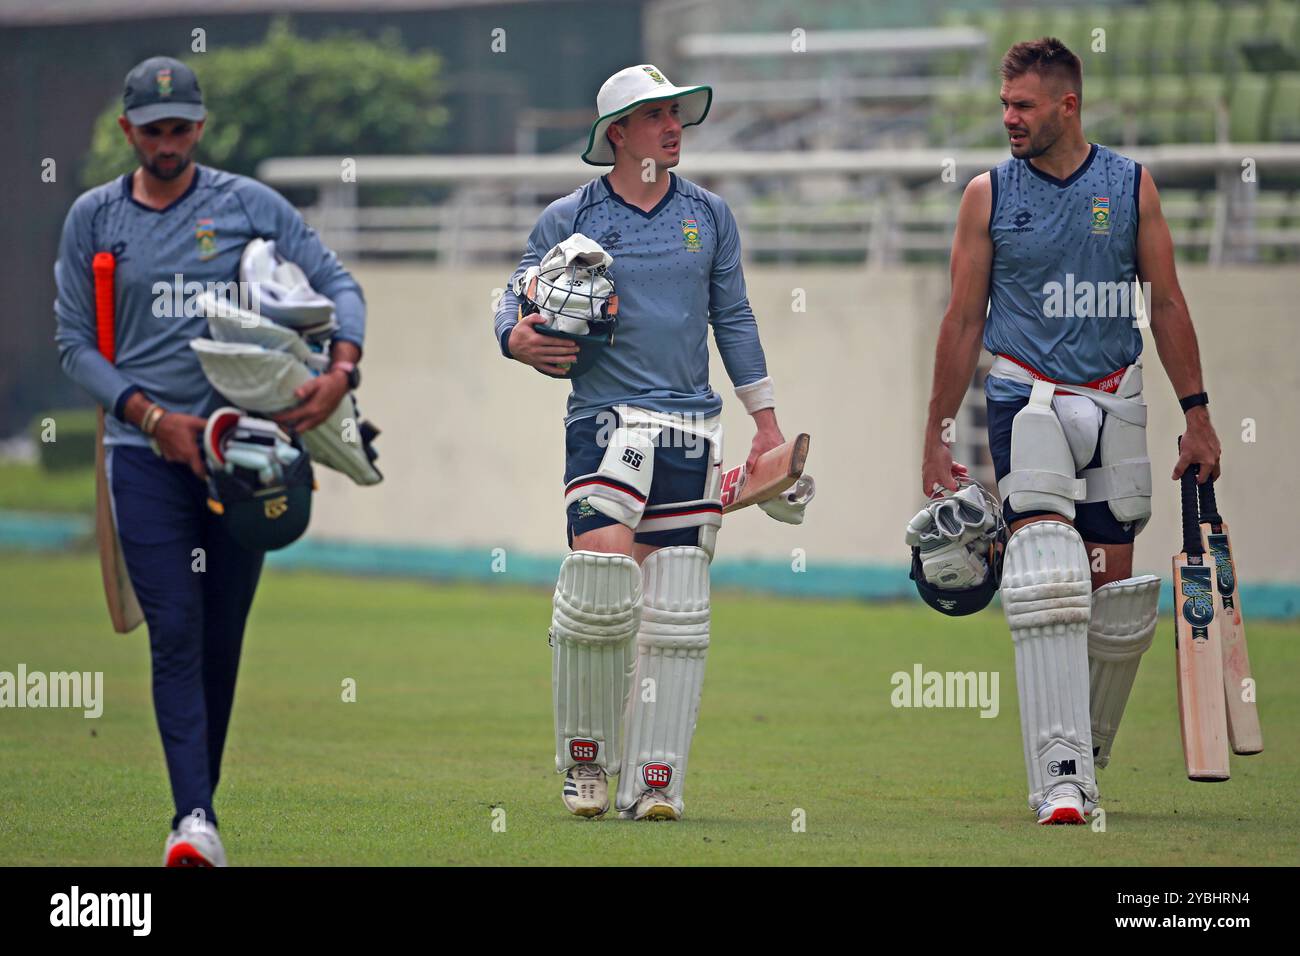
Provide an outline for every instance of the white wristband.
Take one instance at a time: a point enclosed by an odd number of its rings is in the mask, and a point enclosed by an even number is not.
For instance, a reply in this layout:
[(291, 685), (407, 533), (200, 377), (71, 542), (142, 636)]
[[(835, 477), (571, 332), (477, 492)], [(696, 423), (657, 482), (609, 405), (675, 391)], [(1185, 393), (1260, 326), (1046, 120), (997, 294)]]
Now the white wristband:
[(751, 415), (761, 410), (775, 407), (774, 386), (773, 379), (769, 376), (757, 381), (735, 389), (735, 393), (742, 403), (746, 410)]

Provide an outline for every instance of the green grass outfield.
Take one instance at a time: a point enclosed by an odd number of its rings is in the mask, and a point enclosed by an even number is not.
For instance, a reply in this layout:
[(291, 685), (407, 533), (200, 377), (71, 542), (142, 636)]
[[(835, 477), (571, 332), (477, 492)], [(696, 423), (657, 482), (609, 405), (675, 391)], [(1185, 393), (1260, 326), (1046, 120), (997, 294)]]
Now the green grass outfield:
[[(1141, 669), (1110, 768), (1100, 773), (1106, 829), (1034, 827), (1026, 804), (1011, 643), (997, 611), (951, 622), (919, 607), (802, 602), (723, 594), (715, 600), (712, 652), (687, 791), (687, 817), (678, 825), (579, 820), (564, 813), (552, 764), (548, 594), (509, 586), (455, 586), (270, 571), (254, 606), (217, 807), (229, 856), (235, 865), (458, 864), (999, 864), (1192, 865), (1293, 864), (1300, 856), (1300, 751), (1295, 732), (1300, 711), (1300, 646), (1295, 625), (1253, 623), (1248, 631), (1267, 748), (1263, 756), (1233, 759), (1233, 780), (1222, 785), (1191, 784), (1183, 776), (1176, 711), (1171, 625), (1165, 617)], [(159, 863), (171, 802), (150, 703), (146, 635), (110, 633), (93, 556), (0, 555), (6, 595), (0, 625), (0, 669), (104, 671), (106, 709), (97, 721), (68, 710), (0, 710), (0, 864), (153, 864)], [(890, 675), (918, 663), (933, 671), (1000, 671), (1001, 713), (987, 720), (972, 710), (894, 709)], [(344, 678), (357, 680), (357, 703), (340, 701)], [(805, 833), (792, 829), (796, 808), (806, 815)]]

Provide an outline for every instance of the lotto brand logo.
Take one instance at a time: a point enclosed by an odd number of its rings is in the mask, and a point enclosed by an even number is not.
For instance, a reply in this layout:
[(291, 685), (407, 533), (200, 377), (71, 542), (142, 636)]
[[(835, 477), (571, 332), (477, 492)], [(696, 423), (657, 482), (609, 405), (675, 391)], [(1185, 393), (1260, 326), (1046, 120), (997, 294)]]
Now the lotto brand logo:
[(1017, 233), (1033, 231), (1033, 228), (1027, 225), (1032, 219), (1032, 214), (1026, 210), (1021, 210), (1013, 217), (1012, 221), (1014, 228), (1012, 231)]
[(651, 789), (664, 789), (668, 787), (672, 778), (672, 767), (665, 763), (656, 763), (645, 764), (642, 770), (642, 775), (645, 786)]
[(1074, 775), (1077, 773), (1075, 760), (1071, 759), (1070, 760), (1054, 761), (1049, 762), (1048, 768), (1050, 776), (1061, 776)]
[(598, 752), (598, 745), (594, 740), (586, 739), (572, 739), (569, 746), (570, 756), (575, 762), (583, 763), (592, 762), (596, 759)]
[(633, 449), (628, 448), (623, 451), (622, 462), (632, 469), (639, 471), (644, 461), (644, 454)]

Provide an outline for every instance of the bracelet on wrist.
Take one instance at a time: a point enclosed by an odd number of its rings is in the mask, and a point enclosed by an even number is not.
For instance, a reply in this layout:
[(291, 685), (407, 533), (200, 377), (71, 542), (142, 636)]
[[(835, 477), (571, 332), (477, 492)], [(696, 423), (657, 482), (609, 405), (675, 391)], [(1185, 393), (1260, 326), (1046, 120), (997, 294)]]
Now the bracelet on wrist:
[(166, 411), (162, 406), (157, 403), (151, 403), (142, 417), (140, 427), (142, 432), (146, 435), (151, 437), (155, 434), (158, 424), (165, 415)]
[(1204, 406), (1208, 406), (1208, 396), (1206, 392), (1200, 392), (1179, 399), (1179, 403), (1182, 409), (1185, 413), (1196, 407)]

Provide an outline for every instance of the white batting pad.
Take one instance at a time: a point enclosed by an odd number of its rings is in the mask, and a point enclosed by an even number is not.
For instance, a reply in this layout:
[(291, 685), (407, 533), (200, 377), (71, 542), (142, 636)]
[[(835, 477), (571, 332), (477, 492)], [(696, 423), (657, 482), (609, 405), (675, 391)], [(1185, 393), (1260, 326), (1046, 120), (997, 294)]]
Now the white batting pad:
[(610, 773), (616, 772), (622, 755), (620, 732), (634, 660), (634, 640), (643, 607), (641, 570), (630, 556), (575, 550), (564, 559), (554, 595), (551, 632), (557, 773), (580, 764), (598, 765)]
[(1014, 644), (1023, 741), (1029, 787), (1029, 806), (1037, 810), (1050, 787), (1066, 782), (1077, 783), (1091, 800), (1097, 799), (1090, 730), (1087, 643), (1091, 604), (1091, 582), (1087, 552), (1076, 529), (1060, 521), (1039, 521), (1022, 527), (1011, 536), (1005, 552), (1001, 597)]
[[(218, 392), (236, 406), (250, 412), (270, 414), (290, 409), (299, 403), (293, 392), (313, 377), (307, 365), (292, 354), (248, 343), (216, 341), (199, 338), (190, 342), (208, 379)], [(359, 485), (376, 484), (383, 479), (365, 452), (354, 397), (348, 392), (324, 422), (300, 435), (303, 444), (315, 462), (344, 473)]]
[(626, 747), (616, 798), (617, 810), (630, 810), (645, 790), (661, 790), (681, 814), (688, 754), (698, 715), (709, 640), (710, 611), (708, 554), (700, 547), (680, 546), (660, 549), (650, 554), (642, 564), (644, 603), (636, 645), (636, 665), (626, 723)]
[(1112, 745), (1136, 676), (1141, 657), (1151, 645), (1156, 625), (1161, 578), (1153, 575), (1143, 575), (1105, 584), (1093, 593), (1088, 639), (1091, 724), (1095, 766), (1100, 769), (1107, 766)]

